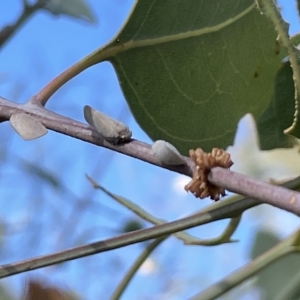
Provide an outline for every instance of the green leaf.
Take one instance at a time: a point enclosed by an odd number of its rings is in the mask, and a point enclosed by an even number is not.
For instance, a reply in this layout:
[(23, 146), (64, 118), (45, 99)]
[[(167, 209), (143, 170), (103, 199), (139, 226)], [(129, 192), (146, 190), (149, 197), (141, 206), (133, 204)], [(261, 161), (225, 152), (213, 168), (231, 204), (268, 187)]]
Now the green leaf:
[(257, 126), (260, 138), (260, 145), (262, 150), (269, 150), (275, 148), (293, 147), (295, 140), (292, 136), (284, 134), (284, 130), (293, 123), (293, 117), (295, 109), (294, 97), (295, 93), (294, 84), (292, 77), (292, 70), (288, 61), (282, 64), (275, 78), (275, 84), (274, 93), (270, 104), (260, 118), (258, 119)]
[(20, 163), (21, 167), (26, 171), (32, 175), (34, 175), (36, 176), (43, 181), (51, 186), (55, 189), (58, 190), (62, 189), (62, 186), (59, 180), (56, 176), (57, 175), (53, 174), (45, 168), (37, 164), (34, 164), (28, 161), (22, 160), (21, 158)]
[[(293, 79), (293, 73), (287, 56), (288, 54), (287, 49), (282, 46), (278, 43), (278, 49), (280, 58), (285, 60), (276, 74), (274, 91), (272, 99), (269, 105), (257, 122), (257, 126), (260, 138), (260, 145), (262, 150), (268, 150), (278, 148), (292, 147), (296, 140), (290, 135), (285, 134), (284, 131), (287, 128), (293, 123), (295, 110), (295, 91)], [(300, 34), (295, 34), (291, 39), (292, 44), (297, 47), (300, 43)]]
[(122, 227), (121, 232), (124, 233), (130, 232), (142, 229), (143, 228), (143, 224), (138, 220), (134, 219), (130, 219), (132, 220), (129, 220), (123, 223)]
[(226, 0), (222, 1), (174, 0), (139, 0), (127, 23), (114, 41), (94, 54), (98, 61), (105, 60), (111, 61), (117, 73), (123, 91), (134, 116), (138, 123), (153, 140), (166, 140), (175, 146), (181, 153), (186, 155), (189, 149), (199, 147), (210, 151), (212, 147), (226, 148), (233, 140), (238, 120), (246, 113), (251, 112), (257, 119), (268, 106), (272, 97), (275, 74), (280, 64), (280, 58), (276, 49), (276, 35), (273, 24), (257, 10), (253, 0)]
[(0, 286), (0, 299), (3, 300), (11, 300), (15, 299), (10, 293), (9, 289), (5, 286), (2, 283)]
[(97, 22), (96, 21), (95, 17), (84, 0), (47, 0), (44, 8), (49, 11), (54, 15), (60, 15), (62, 14), (70, 16), (75, 18), (84, 20), (93, 23)]
[[(274, 300), (279, 293), (299, 274), (300, 262), (299, 258), (299, 254), (292, 253), (285, 256), (281, 258), (258, 273), (257, 276), (256, 285), (265, 291), (264, 296), (262, 299), (267, 300)], [(251, 254), (251, 258), (254, 259), (277, 244), (280, 240), (273, 233), (266, 231), (259, 231), (256, 235), (255, 240), (252, 247)]]
[(293, 122), (289, 128), (285, 129), (285, 133), (292, 135), (300, 139), (300, 115), (298, 109), (300, 102), (300, 51), (294, 46), (293, 41), (289, 36), (288, 31), (288, 24), (283, 20), (278, 8), (274, 2), (274, 0), (257, 0), (257, 3), (262, 13), (266, 15), (273, 23), (278, 33), (278, 38), (287, 51), (288, 52), (290, 64), (293, 71), (293, 77), (295, 89), (295, 112)]

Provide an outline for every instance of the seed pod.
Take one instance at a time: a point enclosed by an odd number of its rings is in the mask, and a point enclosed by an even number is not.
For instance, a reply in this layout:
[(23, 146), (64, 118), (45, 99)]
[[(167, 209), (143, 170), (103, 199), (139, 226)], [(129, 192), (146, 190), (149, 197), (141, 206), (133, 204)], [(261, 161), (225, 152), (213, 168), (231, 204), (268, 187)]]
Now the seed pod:
[(117, 144), (131, 140), (132, 133), (126, 125), (118, 121), (111, 118), (87, 105), (84, 105), (84, 116), (89, 125), (93, 127), (106, 141), (113, 144)]
[(40, 137), (46, 134), (47, 130), (42, 123), (33, 117), (27, 114), (23, 113), (14, 113), (10, 118), (10, 124), (13, 128), (20, 136), (22, 138), (25, 140), (32, 140)]
[(158, 140), (153, 143), (151, 147), (152, 148), (152, 152), (155, 157), (163, 163), (167, 165), (180, 165), (185, 164), (185, 161), (177, 149), (171, 144), (167, 142), (162, 140)]

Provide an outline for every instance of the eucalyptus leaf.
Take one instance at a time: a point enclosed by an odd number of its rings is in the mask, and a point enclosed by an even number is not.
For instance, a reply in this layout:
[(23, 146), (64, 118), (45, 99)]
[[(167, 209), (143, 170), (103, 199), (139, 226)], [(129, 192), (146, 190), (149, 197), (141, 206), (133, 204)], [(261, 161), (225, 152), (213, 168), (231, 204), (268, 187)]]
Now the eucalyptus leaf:
[[(281, 258), (259, 272), (258, 272), (255, 283), (260, 289), (264, 290), (263, 297), (260, 299), (267, 300), (272, 300), (277, 299), (276, 297), (282, 290), (286, 288), (291, 281), (299, 274), (300, 262), (299, 258), (299, 254), (291, 253)], [(254, 259), (277, 244), (280, 240), (277, 236), (270, 232), (264, 231), (259, 231), (256, 235), (252, 247), (250, 257)], [(295, 300), (300, 298), (285, 299), (283, 300)]]
[(144, 226), (143, 225), (139, 220), (134, 219), (130, 219), (122, 224), (121, 232), (124, 233), (130, 232), (138, 230), (143, 229)]
[(288, 53), (289, 57), (289, 61), (293, 72), (293, 78), (295, 90), (295, 100), (294, 109), (295, 111), (293, 121), (288, 128), (286, 128), (284, 132), (300, 139), (300, 115), (298, 109), (300, 105), (300, 52), (298, 48), (294, 46), (293, 41), (290, 37), (288, 31), (289, 25), (284, 21), (276, 4), (273, 0), (256, 0), (261, 13), (266, 15), (273, 23), (278, 33), (278, 39), (286, 49)]
[(22, 138), (25, 140), (30, 140), (38, 138), (46, 134), (47, 130), (42, 123), (37, 120), (33, 117), (27, 114), (23, 113), (16, 113), (12, 115), (10, 119), (10, 123), (13, 128), (20, 136)]
[(275, 148), (293, 147), (295, 141), (294, 137), (284, 134), (284, 130), (292, 124), (293, 122), (295, 107), (294, 97), (295, 93), (294, 84), (292, 77), (293, 72), (288, 61), (283, 63), (278, 72), (275, 78), (275, 84), (273, 97), (269, 105), (260, 118), (258, 119), (257, 126), (260, 138), (260, 146), (262, 150), (269, 150)]
[(96, 21), (95, 16), (94, 16), (86, 2), (87, 1), (81, 0), (48, 0), (45, 6), (43, 7), (54, 15), (67, 15), (75, 18), (84, 20), (93, 23), (97, 22)]
[(239, 119), (247, 113), (252, 113), (257, 120), (269, 105), (273, 93), (274, 79), (281, 60), (277, 50), (276, 34), (273, 24), (265, 16), (260, 14), (253, 0), (223, 0), (202, 1), (194, 0), (141, 0), (135, 2), (135, 6), (126, 24), (113, 41), (105, 47), (95, 52), (98, 61), (109, 60), (114, 66), (126, 99), (137, 122), (153, 140), (165, 140), (174, 145), (181, 154), (187, 155), (189, 149), (199, 147), (208, 152), (214, 147), (224, 148), (232, 143)]

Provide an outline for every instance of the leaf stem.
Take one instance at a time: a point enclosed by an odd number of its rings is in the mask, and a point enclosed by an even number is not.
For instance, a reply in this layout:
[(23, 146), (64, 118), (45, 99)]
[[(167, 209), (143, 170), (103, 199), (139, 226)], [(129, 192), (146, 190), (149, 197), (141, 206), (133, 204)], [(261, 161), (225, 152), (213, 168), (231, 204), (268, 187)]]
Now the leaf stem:
[(115, 290), (110, 298), (110, 300), (118, 300), (121, 296), (133, 277), (140, 267), (149, 256), (168, 236), (164, 236), (156, 239), (151, 243), (146, 246), (146, 247), (136, 260), (122, 279)]
[(34, 104), (39, 104), (43, 106), (45, 106), (50, 97), (61, 87), (71, 79), (86, 69), (92, 66), (98, 62), (97, 58), (93, 55), (95, 53), (91, 53), (91, 54), (87, 56), (70, 67), (68, 68), (51, 81), (29, 100)]

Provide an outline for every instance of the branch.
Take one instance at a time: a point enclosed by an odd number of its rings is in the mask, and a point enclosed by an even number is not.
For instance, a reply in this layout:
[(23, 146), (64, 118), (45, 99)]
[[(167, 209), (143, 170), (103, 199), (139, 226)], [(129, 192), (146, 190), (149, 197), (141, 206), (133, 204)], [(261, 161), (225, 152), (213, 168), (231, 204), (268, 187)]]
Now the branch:
[[(71, 260), (111, 250), (148, 240), (168, 235), (190, 228), (238, 215), (243, 211), (256, 205), (259, 203), (256, 199), (250, 198), (245, 198), (240, 201), (233, 202), (223, 206), (221, 201), (219, 206), (209, 212), (199, 213), (179, 220), (145, 229), (139, 230), (121, 235), (116, 237), (82, 246), (77, 247), (60, 252), (48, 255), (38, 257), (11, 264), (7, 264), (0, 267), (0, 278), (2, 278), (32, 270)], [(285, 184), (286, 188), (299, 188), (300, 184), (300, 176), (298, 178)]]
[(293, 191), (287, 189), (280, 186), (276, 186), (238, 173), (232, 172), (219, 168), (213, 168), (208, 177), (209, 181), (215, 185), (223, 187), (232, 192), (255, 198), (259, 200), (264, 203), (266, 203), (293, 213), (300, 216), (300, 193)]
[(232, 234), (233, 235), (237, 228), (241, 220), (242, 215), (239, 215), (236, 217), (231, 218), (229, 222), (226, 226), (224, 231), (218, 236), (217, 237), (205, 240), (202, 240), (194, 238), (195, 239), (191, 240), (186, 239), (185, 244), (188, 245), (192, 245), (211, 246), (220, 245), (220, 244), (237, 242), (239, 240), (235, 240), (231, 239)]
[[(195, 166), (191, 159), (184, 157), (186, 164), (182, 165), (167, 165), (163, 164), (153, 156), (150, 145), (136, 140), (132, 140), (127, 143), (120, 145), (113, 145), (107, 142), (93, 129), (89, 126), (82, 123), (60, 115), (46, 109), (42, 106), (31, 102), (30, 101), (24, 104), (17, 104), (0, 97), (0, 121), (9, 120), (12, 114), (22, 112), (30, 115), (43, 124), (46, 128), (81, 140), (87, 142), (113, 150), (141, 160), (157, 166), (189, 176), (192, 176)], [(211, 170), (208, 176), (208, 180), (217, 186), (221, 186), (230, 191), (257, 199), (262, 202), (267, 203), (293, 213), (300, 216), (300, 193), (289, 190), (279, 186), (272, 185), (244, 175), (229, 171), (230, 170), (217, 167)]]

